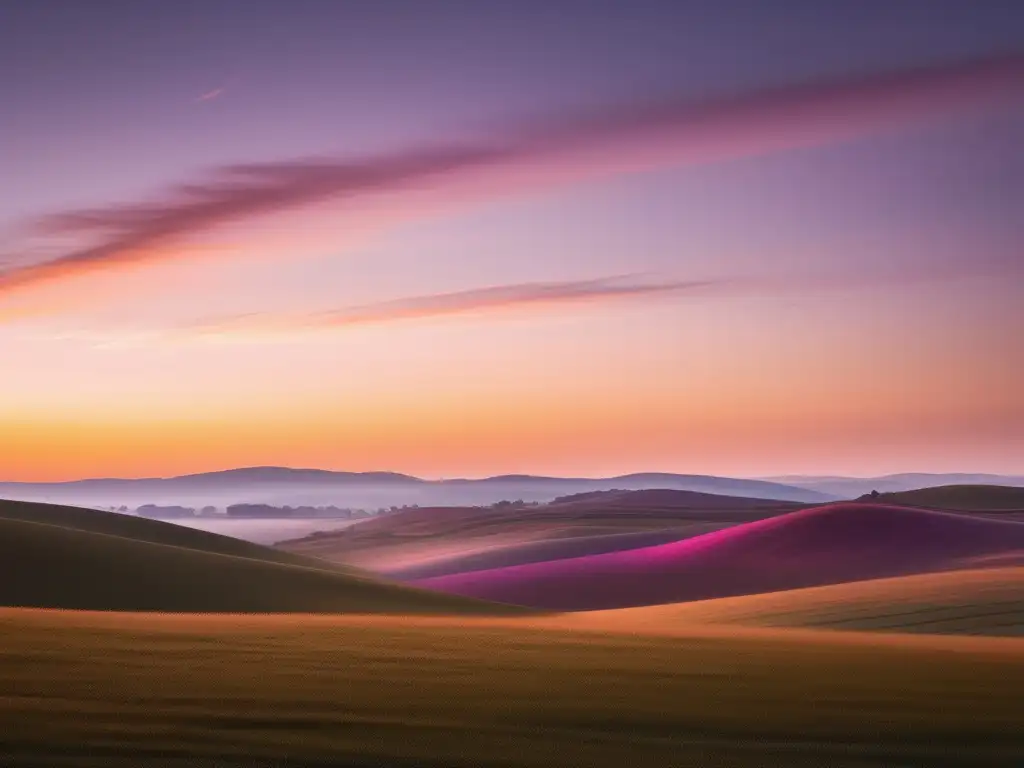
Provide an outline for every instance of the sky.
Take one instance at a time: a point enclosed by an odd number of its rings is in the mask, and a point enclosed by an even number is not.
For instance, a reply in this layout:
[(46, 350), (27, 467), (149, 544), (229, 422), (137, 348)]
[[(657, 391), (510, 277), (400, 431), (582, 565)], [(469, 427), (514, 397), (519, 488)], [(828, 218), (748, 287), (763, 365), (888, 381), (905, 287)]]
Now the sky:
[(950, 471), (1024, 473), (1024, 6), (1014, 0), (899, 0), (835, 3), (812, 0), (489, 0), (104, 0), (0, 0), (0, 382), (0, 480), (162, 476), (261, 465), (404, 472), (430, 478), (515, 473), (591, 476), (657, 471), (745, 476)]

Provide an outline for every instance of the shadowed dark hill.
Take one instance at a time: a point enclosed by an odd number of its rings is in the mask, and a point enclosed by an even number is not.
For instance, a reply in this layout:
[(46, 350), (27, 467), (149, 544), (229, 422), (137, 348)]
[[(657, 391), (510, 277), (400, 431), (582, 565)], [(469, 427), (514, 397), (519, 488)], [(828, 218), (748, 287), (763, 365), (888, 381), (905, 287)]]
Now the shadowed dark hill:
[(567, 478), (521, 475), (505, 475), (476, 480), (453, 479), (445, 481), (444, 485), (450, 487), (466, 486), (482, 488), (490, 487), (504, 489), (506, 498), (522, 498), (528, 500), (549, 500), (556, 496), (618, 489), (632, 491), (650, 489), (666, 489), (686, 491), (702, 494), (771, 499), (809, 503), (823, 503), (840, 497), (821, 491), (764, 480), (670, 473), (635, 473), (607, 478)]
[(1000, 512), (1024, 512), (1024, 488), (994, 485), (946, 485), (899, 492), (884, 493), (877, 497), (878, 502), (959, 511)]
[(823, 628), (846, 630), (888, 631), (937, 634), (966, 634), (1000, 636), (1024, 636), (1024, 567), (1007, 567), (984, 570), (959, 570), (865, 581), (679, 604), (575, 614), (581, 625), (611, 623), (633, 627), (638, 631), (680, 628), (697, 624), (734, 624), (754, 626)]
[(789, 511), (808, 505), (795, 502), (766, 498), (735, 496), (665, 488), (652, 488), (637, 490), (615, 490), (584, 493), (558, 499), (547, 505), (547, 509), (556, 508), (563, 510), (571, 508), (585, 510), (594, 515), (622, 510), (639, 510), (657, 512), (706, 512), (741, 513), (741, 518), (757, 512), (774, 513)]
[(346, 570), (342, 566), (255, 544), (234, 538), (157, 520), (129, 515), (84, 508), (28, 502), (0, 500), (0, 519), (16, 520), (54, 525), (82, 531), (112, 535), (135, 540), (257, 560), (333, 570)]
[(518, 613), (518, 609), (429, 592), (349, 574), (201, 551), (46, 524), (0, 518), (0, 560), (4, 565), (4, 577), (0, 582), (0, 606), (86, 610), (223, 613), (364, 613), (500, 615)]
[(442, 591), (540, 608), (573, 611), (660, 604), (773, 591), (925, 572), (954, 566), (960, 559), (1021, 549), (1024, 544), (1024, 524), (886, 505), (847, 503), (807, 509), (721, 530), (683, 541), (644, 548), (425, 579), (414, 583)]
[(566, 554), (557, 555), (558, 545), (551, 549), (521, 550), (522, 561), (510, 551), (508, 564), (546, 559), (552, 551), (557, 558), (621, 548), (607, 536), (623, 534), (645, 534), (660, 538), (653, 533), (673, 529), (662, 541), (668, 541), (734, 524), (753, 521), (799, 509), (805, 505), (768, 499), (751, 499), (668, 489), (588, 493), (548, 505), (514, 508), (453, 507), (409, 509), (379, 518), (363, 521), (342, 530), (276, 544), (289, 551), (384, 572), (396, 572), (462, 557), (501, 557), (496, 551), (528, 545), (541, 545), (544, 541), (595, 537), (594, 545), (564, 543)]

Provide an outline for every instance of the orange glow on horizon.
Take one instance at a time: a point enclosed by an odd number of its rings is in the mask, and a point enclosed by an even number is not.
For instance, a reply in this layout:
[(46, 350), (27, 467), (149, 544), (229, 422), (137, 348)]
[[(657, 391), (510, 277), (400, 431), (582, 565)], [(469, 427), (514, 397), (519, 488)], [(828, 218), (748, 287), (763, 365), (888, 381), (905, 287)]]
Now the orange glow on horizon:
[[(894, 464), (900, 455), (913, 456), (916, 464), (942, 459), (944, 442), (974, 438), (992, 446), (990, 453), (997, 458), (1013, 432), (994, 420), (975, 417), (951, 426), (933, 414), (877, 413), (870, 420), (853, 413), (756, 410), (735, 411), (727, 394), (715, 408), (674, 406), (669, 393), (649, 393), (640, 405), (613, 411), (600, 395), (590, 398), (486, 402), (438, 398), (433, 405), (383, 403), (376, 409), (338, 406), (334, 411), (319, 411), (323, 404), (309, 404), (276, 414), (260, 414), (255, 406), (201, 416), (172, 412), (148, 417), (98, 412), (87, 417), (55, 413), (24, 414), (20, 421), (0, 415), (0, 442), (19, 446), (18, 455), (6, 458), (4, 480), (54, 481), (95, 477), (142, 477), (167, 476), (237, 467), (275, 465), (357, 471), (397, 471), (428, 478), (518, 473), (593, 476), (648, 471), (718, 474), (783, 473), (792, 469), (828, 472), (857, 464), (881, 442), (889, 446), (879, 457)], [(774, 463), (765, 456), (784, 457)]]

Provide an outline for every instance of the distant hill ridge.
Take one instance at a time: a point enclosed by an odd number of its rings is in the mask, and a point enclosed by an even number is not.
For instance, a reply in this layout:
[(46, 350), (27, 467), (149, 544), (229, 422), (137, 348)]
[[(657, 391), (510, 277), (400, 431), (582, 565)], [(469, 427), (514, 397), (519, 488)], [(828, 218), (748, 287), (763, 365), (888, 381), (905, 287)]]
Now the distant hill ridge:
[(961, 484), (963, 485), (948, 485), (917, 489), (908, 491), (881, 493), (875, 499), (880, 502), (951, 510), (1005, 512), (1015, 511), (1024, 512), (1024, 488), (993, 485)]
[(74, 480), (46, 482), (0, 482), (0, 486), (62, 486), (108, 484), (210, 482), (229, 480), (251, 482), (295, 482), (315, 480), (325, 480), (339, 482), (351, 482), (370, 481), (415, 483), (430, 482), (415, 477), (399, 473), (378, 471), (372, 472), (350, 472), (319, 469), (265, 466), (230, 469), (165, 477), (123, 478), (89, 478)]
[(851, 499), (876, 490), (881, 493), (900, 492), (950, 485), (974, 485), (1024, 487), (1024, 475), (1008, 475), (985, 473), (899, 473), (882, 476), (868, 477), (790, 475), (762, 478), (769, 481), (796, 486), (829, 494), (846, 499)]
[(394, 472), (356, 472), (267, 466), (242, 468), (162, 478), (119, 478), (89, 479), (53, 482), (0, 482), (0, 497), (95, 506), (148, 503), (189, 505), (197, 502), (222, 506), (230, 503), (301, 504), (342, 503), (346, 506), (385, 507), (418, 504), (422, 506), (458, 506), (487, 505), (504, 499), (545, 502), (567, 494), (615, 489), (636, 490), (658, 488), (812, 503), (836, 500), (834, 495), (783, 483), (706, 475), (659, 473), (637, 473), (605, 478), (549, 477), (520, 474), (478, 478), (454, 478), (429, 480)]

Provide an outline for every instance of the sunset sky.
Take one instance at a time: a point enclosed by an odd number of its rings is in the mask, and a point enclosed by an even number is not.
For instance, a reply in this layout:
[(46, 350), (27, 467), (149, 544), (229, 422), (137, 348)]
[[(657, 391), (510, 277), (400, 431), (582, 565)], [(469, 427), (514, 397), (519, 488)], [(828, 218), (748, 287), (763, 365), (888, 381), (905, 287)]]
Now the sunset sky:
[(1024, 472), (1024, 5), (1010, 0), (897, 0), (835, 3), (818, 0), (102, 0), (0, 0), (0, 481), (157, 476), (257, 465), (400, 471), (429, 478), (517, 473), (599, 476), (646, 470), (748, 476), (807, 473), (864, 475), (906, 471)]

